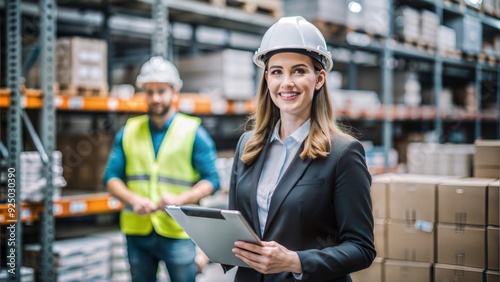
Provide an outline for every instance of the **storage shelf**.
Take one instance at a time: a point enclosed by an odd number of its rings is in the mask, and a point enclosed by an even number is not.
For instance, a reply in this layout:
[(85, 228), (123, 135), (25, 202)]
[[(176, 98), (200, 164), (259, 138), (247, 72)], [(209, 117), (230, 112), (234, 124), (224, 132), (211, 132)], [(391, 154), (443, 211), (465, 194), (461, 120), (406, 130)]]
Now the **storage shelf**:
[[(440, 54), (438, 50), (429, 50), (394, 40), (385, 38), (384, 41), (374, 41), (367, 45), (363, 46), (345, 43), (346, 44), (338, 44), (330, 43), (330, 45), (348, 50), (355, 48), (358, 50), (375, 53), (381, 53), (385, 49), (393, 51), (395, 57), (406, 57), (408, 58), (426, 60), (433, 63), (436, 60), (440, 60), (444, 63), (461, 67), (474, 68), (478, 66), (482, 69), (488, 71), (498, 71), (500, 64), (500, 58), (497, 57), (492, 60), (484, 54), (484, 61), (472, 60), (463, 57), (467, 55), (462, 55), (458, 58)], [(344, 61), (340, 61), (336, 60), (335, 63), (347, 63)]]
[[(147, 112), (147, 106), (144, 100), (140, 98), (128, 99), (120, 99), (112, 97), (56, 96), (56, 108), (63, 111), (116, 112), (143, 113)], [(253, 113), (255, 109), (255, 100), (251, 99), (249, 100), (235, 101), (223, 99), (215, 99), (207, 95), (191, 94), (181, 94), (181, 100), (175, 105), (181, 112), (198, 115), (223, 115), (227, 114), (242, 115)], [(386, 120), (392, 121), (401, 120), (432, 120), (437, 119), (436, 108), (431, 106), (411, 107), (403, 105), (390, 105), (368, 110), (364, 109), (337, 109), (338, 114), (349, 119)], [(477, 113), (468, 113), (458, 110), (441, 113), (440, 118), (447, 120), (474, 120), (478, 119), (486, 121), (498, 121), (499, 116), (495, 114)], [(41, 95), (36, 96), (37, 90), (28, 89), (24, 92), (31, 94), (23, 96), (23, 102), (22, 107), (30, 109), (36, 109), (41, 107), (42, 103)], [(0, 89), (0, 109), (9, 106), (9, 96), (1, 94), (8, 94), (8, 89)]]
[[(65, 217), (89, 215), (119, 211), (123, 208), (123, 204), (120, 201), (106, 193), (100, 193), (96, 194), (89, 194), (74, 196), (65, 196), (58, 200), (54, 201), (53, 208), (54, 217), (58, 218)], [(42, 204), (36, 203), (22, 203), (21, 214), (21, 222), (33, 222), (39, 220), (39, 216), (44, 208)], [(11, 218), (17, 218), (9, 214), (9, 208), (13, 208), (7, 204), (0, 204), (0, 224), (10, 224), (16, 222), (8, 219)], [(15, 207), (18, 208), (19, 204)]]
[(453, 3), (448, 0), (443, 2), (443, 6), (444, 10), (450, 12), (454, 13), (461, 16), (466, 15), (474, 17), (479, 19), (483, 23), (493, 27), (497, 29), (500, 29), (500, 19), (497, 19), (493, 17), (489, 16), (469, 8), (464, 4)]
[[(65, 111), (114, 112), (137, 113), (145, 113), (147, 110), (147, 106), (144, 100), (138, 95), (132, 99), (123, 99), (112, 97), (96, 97), (74, 96), (55, 96), (55, 104), (57, 109)], [(228, 114), (243, 115), (253, 112), (255, 108), (253, 99), (249, 100), (239, 101), (228, 100), (223, 98), (213, 98), (207, 95), (191, 94), (182, 94), (180, 99), (176, 106), (184, 113), (200, 115), (221, 115)], [(43, 101), (40, 92), (36, 90), (26, 90), (22, 99), (22, 108), (32, 109), (36, 109), (41, 107)], [(9, 107), (10, 103), (9, 90), (3, 88), (0, 92), (0, 108), (4, 108)]]
[[(354, 109), (343, 109), (338, 111), (338, 116), (354, 120), (377, 120), (400, 121), (433, 121), (438, 117), (437, 112), (435, 107), (429, 106), (413, 107), (402, 105), (388, 105), (368, 110), (364, 109), (360, 110)], [(484, 121), (498, 121), (500, 117), (498, 114), (481, 113), (467, 113), (462, 110), (454, 110), (450, 111), (444, 112), (439, 115), (443, 120), (461, 120), (466, 121), (468, 120), (473, 121), (478, 119)]]

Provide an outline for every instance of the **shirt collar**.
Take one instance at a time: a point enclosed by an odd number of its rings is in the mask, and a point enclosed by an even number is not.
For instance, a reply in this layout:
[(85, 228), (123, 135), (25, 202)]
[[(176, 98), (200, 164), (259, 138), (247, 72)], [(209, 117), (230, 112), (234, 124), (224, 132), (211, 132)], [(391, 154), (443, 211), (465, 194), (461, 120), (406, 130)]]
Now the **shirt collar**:
[(166, 122), (163, 127), (159, 129), (155, 127), (151, 120), (150, 118), (149, 120), (149, 127), (154, 130), (158, 131), (162, 131), (168, 129), (177, 113), (177, 111), (175, 111), (172, 115)]
[[(311, 122), (310, 118), (305, 122), (289, 136), (293, 138), (296, 142), (301, 143), (305, 140), (309, 133), (311, 126)], [(280, 140), (279, 133), (280, 125), (282, 120), (278, 120), (275, 126), (272, 134), (270, 140), (271, 143), (275, 140)]]

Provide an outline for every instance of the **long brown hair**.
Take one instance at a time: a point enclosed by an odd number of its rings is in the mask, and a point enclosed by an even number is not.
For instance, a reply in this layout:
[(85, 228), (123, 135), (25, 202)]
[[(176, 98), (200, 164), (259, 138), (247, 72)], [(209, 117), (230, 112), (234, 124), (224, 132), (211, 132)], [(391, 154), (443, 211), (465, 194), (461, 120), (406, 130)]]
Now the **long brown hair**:
[[(302, 158), (309, 158), (314, 159), (328, 156), (331, 149), (331, 140), (333, 136), (342, 136), (346, 138), (353, 138), (339, 128), (336, 121), (326, 80), (323, 85), (315, 94), (311, 107), (311, 127), (304, 144), (304, 149), (299, 156)], [(271, 99), (264, 71), (257, 95), (257, 105), (255, 113), (251, 116), (248, 122), (254, 131), (254, 135), (247, 142), (243, 153), (241, 159), (246, 165), (250, 165), (257, 159), (270, 135), (271, 135), (275, 125), (280, 118), (280, 110)], [(311, 58), (316, 71), (323, 69), (322, 64)]]

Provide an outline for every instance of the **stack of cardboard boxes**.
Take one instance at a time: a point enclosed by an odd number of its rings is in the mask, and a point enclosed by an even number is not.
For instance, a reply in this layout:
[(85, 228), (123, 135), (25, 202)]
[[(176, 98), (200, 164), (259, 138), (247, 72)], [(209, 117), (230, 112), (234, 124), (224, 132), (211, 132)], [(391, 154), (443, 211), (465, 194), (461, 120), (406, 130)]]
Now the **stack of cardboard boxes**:
[[(86, 90), (90, 90), (101, 96), (107, 95), (108, 86), (107, 79), (107, 44), (105, 40), (79, 37), (70, 37), (66, 38), (60, 38), (56, 41), (55, 60), (55, 69), (56, 81), (63, 92), (70, 95), (76, 95), (82, 93), (87, 93)], [(27, 87), (40, 88), (41, 84), (40, 77), (40, 67), (38, 63), (30, 70), (27, 80)]]
[[(485, 239), (487, 234), (488, 215), (487, 210), (492, 209), (498, 210), (499, 198), (493, 199), (495, 192), (491, 196), (489, 192), (498, 188), (499, 181), (485, 178), (465, 178), (445, 181), (438, 186), (438, 220), (436, 241), (437, 245), (437, 263), (435, 267), (435, 281), (453, 281), (459, 279), (463, 281), (482, 281), (483, 272), (488, 268), (488, 264), (496, 264), (498, 269), (498, 261), (488, 261), (487, 251), (498, 256), (498, 248), (492, 248)], [(491, 281), (498, 281), (498, 275), (496, 279)], [(498, 237), (496, 241), (498, 247)], [(491, 206), (487, 206), (488, 202)]]
[(474, 159), (474, 176), (477, 177), (496, 178), (500, 177), (500, 140), (477, 140), (474, 145), (475, 150)]
[(92, 132), (72, 133), (66, 133), (58, 137), (57, 142), (57, 147), (62, 153), (62, 159), (63, 175), (67, 182), (65, 194), (73, 194), (93, 192), (100, 192), (104, 191), (103, 181), (103, 176), (113, 141), (112, 135), (104, 131), (90, 131)]
[[(500, 280), (499, 245), (499, 201), (500, 172), (489, 178), (463, 178), (455, 176), (440, 176), (409, 174), (386, 174), (374, 176), (371, 189), (375, 223), (374, 232), (377, 258), (369, 269), (352, 274), (353, 281), (384, 281), (388, 282), (405, 281), (423, 282), (427, 281), (443, 282), (448, 281), (471, 282), (484, 281), (488, 282)], [(493, 163), (492, 158), (500, 161), (500, 155), (494, 155), (500, 147), (496, 142), (486, 141), (475, 143), (488, 144), (487, 149), (490, 153), (478, 164)], [(474, 156), (475, 160), (481, 159), (484, 152), (479, 149)]]

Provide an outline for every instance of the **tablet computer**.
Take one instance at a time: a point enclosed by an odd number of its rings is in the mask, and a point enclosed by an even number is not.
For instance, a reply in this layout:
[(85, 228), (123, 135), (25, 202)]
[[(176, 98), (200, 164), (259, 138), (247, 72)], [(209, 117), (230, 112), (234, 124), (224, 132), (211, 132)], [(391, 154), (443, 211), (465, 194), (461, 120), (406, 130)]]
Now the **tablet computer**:
[(253, 230), (238, 210), (228, 210), (195, 206), (166, 206), (167, 213), (180, 225), (193, 241), (208, 257), (213, 262), (244, 267), (250, 267), (236, 256), (232, 251), (235, 241), (245, 241), (261, 245), (260, 239)]

